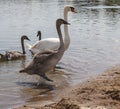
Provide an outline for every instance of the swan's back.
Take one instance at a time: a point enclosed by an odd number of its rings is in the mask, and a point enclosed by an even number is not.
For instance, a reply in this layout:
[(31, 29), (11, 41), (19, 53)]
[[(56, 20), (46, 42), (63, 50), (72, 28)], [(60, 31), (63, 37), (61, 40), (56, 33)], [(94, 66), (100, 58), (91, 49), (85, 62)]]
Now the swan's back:
[(59, 48), (60, 44), (59, 39), (57, 38), (46, 38), (48, 39), (43, 39), (34, 44), (33, 46), (28, 49), (34, 54), (41, 52), (47, 51), (50, 50), (55, 50)]

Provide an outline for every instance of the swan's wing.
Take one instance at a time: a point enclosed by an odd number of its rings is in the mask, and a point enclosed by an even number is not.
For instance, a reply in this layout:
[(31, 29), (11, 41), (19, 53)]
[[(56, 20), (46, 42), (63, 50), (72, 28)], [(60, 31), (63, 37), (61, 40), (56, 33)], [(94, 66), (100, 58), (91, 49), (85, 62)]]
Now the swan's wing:
[(22, 54), (20, 55), (24, 54), (18, 51), (5, 51), (8, 53), (14, 55), (15, 54), (17, 55)]
[(32, 46), (31, 46), (30, 50), (36, 53), (38, 53), (38, 51), (43, 52), (41, 51), (52, 50), (58, 49), (59, 45), (60, 45), (59, 40), (58, 38), (46, 38), (48, 39), (43, 39), (39, 41)]
[(48, 39), (44, 39), (39, 41), (32, 46), (31, 49), (33, 48), (40, 49), (38, 48), (45, 49), (51, 48), (51, 50), (54, 46), (59, 45), (59, 39), (57, 38), (46, 38)]
[(24, 57), (26, 56), (22, 53), (18, 51), (6, 51), (6, 55), (8, 58), (8, 60), (14, 60), (19, 59), (23, 57)]
[(56, 51), (44, 51), (46, 52), (39, 53), (34, 56), (33, 61), (40, 63), (44, 63), (42, 62), (46, 61), (46, 59), (47, 59), (56, 53)]

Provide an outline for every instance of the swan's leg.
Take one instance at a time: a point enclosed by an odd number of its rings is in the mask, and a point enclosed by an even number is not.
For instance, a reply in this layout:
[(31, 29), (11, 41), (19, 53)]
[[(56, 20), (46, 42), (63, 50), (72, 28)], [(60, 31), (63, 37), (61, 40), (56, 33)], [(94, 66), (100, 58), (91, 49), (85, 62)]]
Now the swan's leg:
[(44, 74), (46, 73), (40, 73), (39, 75), (45, 79), (52, 82), (54, 81), (50, 79)]

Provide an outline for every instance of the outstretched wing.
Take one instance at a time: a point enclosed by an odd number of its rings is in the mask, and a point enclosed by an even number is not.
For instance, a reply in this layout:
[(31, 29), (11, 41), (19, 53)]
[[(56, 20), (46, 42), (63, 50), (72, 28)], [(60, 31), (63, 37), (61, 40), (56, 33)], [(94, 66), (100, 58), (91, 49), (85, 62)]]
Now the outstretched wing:
[(44, 51), (46, 52), (38, 53), (33, 57), (33, 61), (37, 62), (38, 63), (43, 63), (43, 62), (47, 60), (45, 59), (47, 59), (56, 53), (56, 51)]

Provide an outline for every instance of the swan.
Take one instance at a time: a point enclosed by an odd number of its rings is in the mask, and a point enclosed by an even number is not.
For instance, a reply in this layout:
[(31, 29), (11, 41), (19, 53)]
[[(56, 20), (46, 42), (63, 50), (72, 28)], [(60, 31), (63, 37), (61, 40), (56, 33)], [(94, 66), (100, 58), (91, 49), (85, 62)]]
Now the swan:
[(22, 52), (16, 51), (6, 51), (6, 53), (8, 56), (8, 60), (14, 60), (19, 59), (26, 56), (25, 53), (26, 55), (24, 44), (24, 40), (29, 40), (30, 42), (30, 40), (26, 35), (22, 35), (24, 36), (21, 36), (21, 40)]
[(0, 62), (7, 61), (8, 61), (9, 57), (8, 53), (7, 52), (4, 54), (0, 53)]
[[(27, 43), (29, 50), (33, 55), (37, 53), (46, 51), (51, 50), (55, 50), (59, 47), (60, 43), (58, 38), (45, 38), (47, 39), (43, 39), (38, 42), (37, 42), (32, 46), (28, 44)], [(65, 50), (67, 50), (69, 46), (70, 42), (70, 39), (68, 31), (68, 26), (66, 25), (64, 25), (64, 32), (65, 36), (64, 40), (65, 46)], [(76, 13), (77, 12), (74, 7), (68, 5), (64, 7), (64, 20), (67, 21), (68, 19), (68, 12), (72, 12)]]
[(37, 34), (37, 38), (38, 36), (40, 41), (41, 39), (41, 31), (38, 31)]
[(36, 74), (40, 76), (49, 81), (54, 81), (50, 79), (45, 75), (47, 74), (44, 74), (55, 67), (55, 66), (62, 57), (64, 53), (65, 49), (65, 48), (62, 36), (60, 27), (62, 23), (63, 24), (70, 24), (68, 23), (62, 19), (57, 19), (56, 22), (56, 27), (58, 34), (60, 42), (60, 44), (59, 48), (55, 51), (45, 51), (41, 53), (41, 52), (38, 53), (34, 55), (33, 59), (32, 60), (24, 69), (19, 71), (21, 73), (25, 72), (32, 75), (32, 74)]

